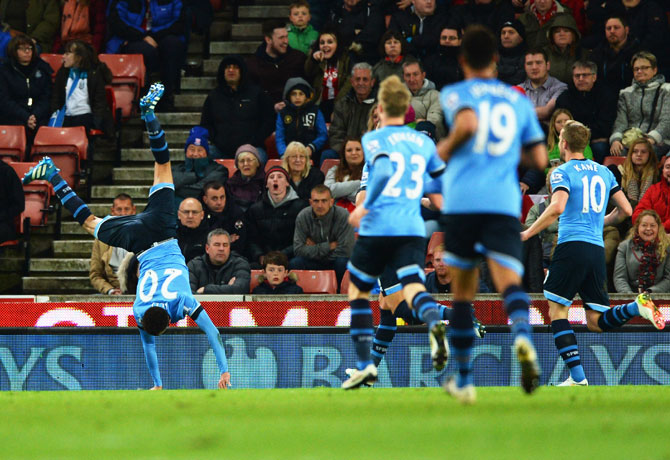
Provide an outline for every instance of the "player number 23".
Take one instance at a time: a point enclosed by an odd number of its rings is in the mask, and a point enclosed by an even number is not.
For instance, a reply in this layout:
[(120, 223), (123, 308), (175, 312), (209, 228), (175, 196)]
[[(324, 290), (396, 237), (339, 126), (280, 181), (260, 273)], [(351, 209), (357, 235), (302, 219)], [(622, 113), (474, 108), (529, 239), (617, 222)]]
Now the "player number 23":
[[(143, 302), (149, 302), (152, 300), (155, 293), (158, 288), (158, 278), (157, 273), (153, 270), (149, 269), (145, 273), (138, 286), (138, 290), (140, 298)], [(182, 270), (170, 268), (164, 270), (164, 274), (167, 276), (163, 282), (161, 288), (161, 295), (167, 300), (172, 300), (177, 298), (177, 292), (169, 291), (169, 284), (176, 278), (182, 274)], [(145, 292), (146, 283), (151, 283), (148, 292)]]
[[(410, 199), (415, 199), (423, 194), (423, 176), (426, 169), (426, 159), (420, 155), (412, 155), (410, 158), (410, 163), (416, 166), (412, 171), (410, 176), (413, 186), (405, 188), (405, 195)], [(398, 184), (402, 178), (406, 168), (405, 158), (400, 152), (391, 152), (390, 159), (395, 165), (395, 171), (389, 180), (382, 193), (383, 195), (396, 198), (400, 196), (402, 192), (402, 188), (398, 187)]]
[(492, 108), (489, 100), (479, 103), (478, 112), (478, 127), (474, 144), (474, 152), (478, 154), (483, 154), (486, 152), (493, 156), (500, 156), (507, 153), (514, 140), (517, 128), (516, 116), (513, 107), (506, 103), (495, 103)]

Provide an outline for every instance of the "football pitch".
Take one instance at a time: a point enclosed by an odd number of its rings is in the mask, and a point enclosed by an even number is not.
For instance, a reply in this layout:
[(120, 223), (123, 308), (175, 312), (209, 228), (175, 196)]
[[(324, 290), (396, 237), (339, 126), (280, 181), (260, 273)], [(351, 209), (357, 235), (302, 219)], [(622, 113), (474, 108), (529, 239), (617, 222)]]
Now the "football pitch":
[(585, 388), (542, 387), (532, 396), (526, 396), (519, 388), (497, 387), (478, 388), (478, 400), (475, 406), (464, 407), (436, 388), (364, 389), (348, 392), (337, 389), (215, 390), (39, 392), (1, 392), (0, 459), (40, 458), (199, 459), (203, 458), (254, 459), (519, 459), (670, 459), (670, 442), (666, 439), (670, 428), (670, 388), (659, 386), (592, 387)]

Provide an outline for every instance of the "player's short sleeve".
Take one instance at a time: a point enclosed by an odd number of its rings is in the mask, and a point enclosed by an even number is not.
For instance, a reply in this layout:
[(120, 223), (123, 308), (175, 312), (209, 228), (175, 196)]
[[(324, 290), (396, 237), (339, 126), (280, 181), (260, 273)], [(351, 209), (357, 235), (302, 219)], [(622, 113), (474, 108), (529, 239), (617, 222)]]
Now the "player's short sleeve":
[(436, 147), (431, 140), (430, 144), (432, 145), (428, 154), (428, 159), (426, 168), (426, 172), (433, 178), (437, 177), (443, 173), (446, 167), (446, 165), (442, 159), (438, 155)]
[(471, 109), (476, 110), (477, 105), (475, 100), (467, 89), (461, 87), (461, 85), (456, 85), (452, 86), (448, 86), (442, 89), (440, 97), (440, 101), (443, 111), (446, 124), (450, 126), (453, 125), (455, 116), (463, 109)]
[(554, 192), (560, 189), (564, 190), (570, 193), (571, 190), (569, 176), (562, 168), (558, 168), (552, 172), (550, 179), (550, 183), (552, 187), (552, 191)]
[(438, 179), (430, 179), (426, 181), (424, 188), (424, 193), (427, 194), (438, 194), (442, 192), (442, 182), (441, 178), (436, 178)]
[(366, 160), (369, 164), (373, 164), (376, 158), (380, 155), (384, 154), (388, 154), (385, 149), (380, 140), (374, 136), (368, 135), (373, 133), (369, 133), (364, 135), (362, 139), (362, 144)]
[(524, 126), (520, 127), (521, 140), (522, 146), (530, 146), (544, 141), (545, 135), (541, 127), (534, 108), (528, 98), (522, 95), (519, 95), (519, 105), (518, 103), (519, 110), (522, 110), (524, 115), (522, 119), (525, 120)]

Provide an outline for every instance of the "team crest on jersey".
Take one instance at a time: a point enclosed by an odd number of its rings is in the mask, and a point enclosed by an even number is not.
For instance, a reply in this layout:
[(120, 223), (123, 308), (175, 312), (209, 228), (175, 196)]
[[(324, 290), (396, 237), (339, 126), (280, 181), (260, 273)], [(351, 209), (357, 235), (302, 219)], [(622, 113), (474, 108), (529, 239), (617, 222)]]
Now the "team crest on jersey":
[(240, 229), (244, 226), (244, 224), (242, 220), (237, 220), (234, 225), (235, 229), (239, 230)]
[(459, 97), (458, 93), (454, 92), (450, 92), (447, 96), (445, 100), (445, 105), (451, 110), (455, 110), (459, 102)]
[(372, 154), (373, 154), (381, 149), (381, 148), (380, 144), (378, 140), (370, 140), (366, 145), (366, 149)]
[(563, 174), (560, 172), (556, 171), (552, 173), (550, 181), (552, 185), (553, 184), (559, 183), (563, 181)]
[(284, 123), (287, 124), (291, 124), (293, 121), (293, 119), (291, 115), (288, 114), (284, 116)]

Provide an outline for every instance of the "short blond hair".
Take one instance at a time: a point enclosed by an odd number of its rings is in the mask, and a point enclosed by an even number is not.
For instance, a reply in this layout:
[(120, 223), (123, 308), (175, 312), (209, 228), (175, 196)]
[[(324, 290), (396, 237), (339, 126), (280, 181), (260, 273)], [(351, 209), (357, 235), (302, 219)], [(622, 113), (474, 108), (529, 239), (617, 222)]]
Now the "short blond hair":
[(311, 168), (311, 156), (308, 150), (305, 145), (301, 143), (296, 141), (291, 141), (287, 146), (282, 159), (282, 167), (291, 174), (291, 170), (289, 166), (289, 160), (290, 156), (297, 155), (302, 155), (306, 157), (305, 167), (301, 174), (303, 178), (307, 177)]
[(379, 103), (382, 107), (387, 116), (394, 117), (403, 117), (407, 111), (411, 100), (411, 94), (409, 90), (397, 75), (391, 75), (382, 81), (379, 91), (378, 96)]
[(585, 149), (589, 144), (591, 134), (590, 129), (580, 122), (573, 120), (568, 120), (564, 125), (560, 134), (562, 139), (566, 141), (568, 148), (571, 152), (584, 152)]

